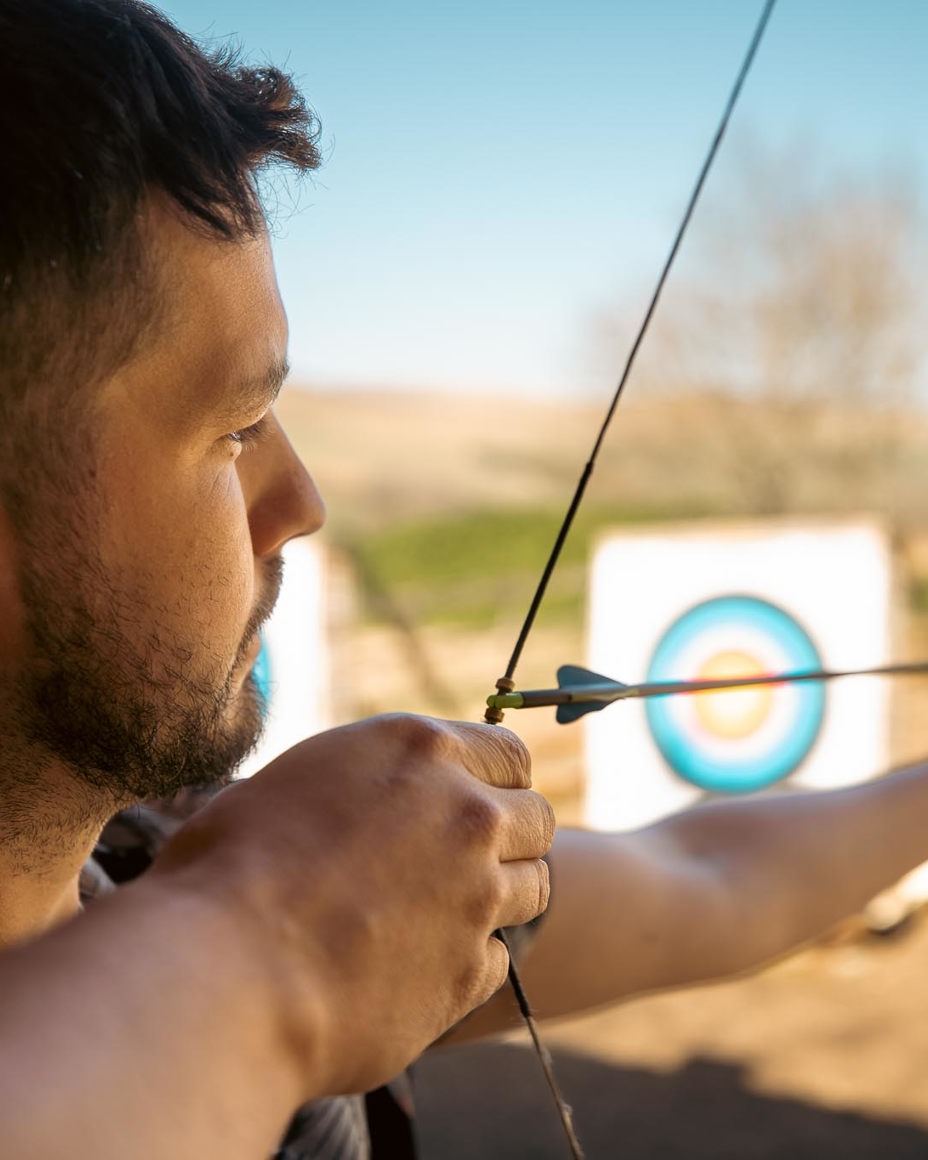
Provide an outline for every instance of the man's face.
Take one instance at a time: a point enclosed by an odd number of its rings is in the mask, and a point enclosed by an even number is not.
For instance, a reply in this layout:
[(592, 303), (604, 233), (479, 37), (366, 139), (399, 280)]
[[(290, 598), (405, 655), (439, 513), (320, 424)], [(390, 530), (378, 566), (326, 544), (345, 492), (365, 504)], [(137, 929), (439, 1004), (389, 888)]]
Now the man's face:
[(26, 631), (19, 681), (20, 716), (29, 745), (42, 747), (116, 801), (156, 795), (228, 774), (253, 745), (260, 730), (261, 706), (251, 674), (258, 647), (257, 628), (273, 606), (280, 580), (280, 550), (287, 539), (319, 529), (324, 515), (320, 498), (269, 409), (284, 374), (286, 326), (266, 239), (225, 244), (193, 234), (162, 209), (151, 220), (166, 310), (145, 350), (100, 389), (85, 463), (77, 464), (73, 488), (42, 509), (20, 560)]

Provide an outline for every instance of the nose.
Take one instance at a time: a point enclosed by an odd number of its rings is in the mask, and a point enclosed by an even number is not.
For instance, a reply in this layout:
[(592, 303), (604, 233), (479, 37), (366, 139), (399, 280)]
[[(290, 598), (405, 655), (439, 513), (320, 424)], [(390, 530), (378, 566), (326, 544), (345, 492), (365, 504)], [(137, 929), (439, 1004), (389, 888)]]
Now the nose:
[(260, 441), (241, 456), (238, 462), (240, 475), (248, 506), (248, 517), (253, 549), (256, 557), (274, 556), (291, 539), (318, 531), (325, 521), (325, 506), (312, 478), (295, 451), (275, 415), (271, 413), (267, 420), (267, 428)]

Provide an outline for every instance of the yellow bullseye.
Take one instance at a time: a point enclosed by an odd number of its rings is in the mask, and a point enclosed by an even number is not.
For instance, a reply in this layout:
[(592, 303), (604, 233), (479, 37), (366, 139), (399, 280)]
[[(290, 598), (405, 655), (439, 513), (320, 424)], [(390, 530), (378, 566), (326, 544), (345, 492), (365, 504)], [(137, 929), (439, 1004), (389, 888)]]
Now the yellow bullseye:
[[(699, 693), (694, 695), (694, 709), (700, 723), (708, 733), (721, 738), (735, 740), (747, 737), (760, 727), (768, 715), (773, 699), (774, 688), (767, 686), (717, 692)], [(746, 653), (732, 650), (716, 654), (707, 661), (694, 676), (699, 680), (711, 680), (762, 675), (765, 671), (755, 658)]]

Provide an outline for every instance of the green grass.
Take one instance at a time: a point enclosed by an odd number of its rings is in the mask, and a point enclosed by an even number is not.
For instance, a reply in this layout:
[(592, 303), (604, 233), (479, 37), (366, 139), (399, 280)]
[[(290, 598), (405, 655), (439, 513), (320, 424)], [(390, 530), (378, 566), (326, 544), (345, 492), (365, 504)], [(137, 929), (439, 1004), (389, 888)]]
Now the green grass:
[[(538, 507), (468, 512), (398, 524), (347, 546), (358, 564), (370, 619), (403, 619), (419, 624), (448, 624), (476, 629), (511, 620), (527, 607), (564, 513)], [(610, 507), (582, 508), (566, 544), (542, 610), (549, 624), (573, 619), (580, 614), (586, 588), (586, 567), (592, 539), (604, 528), (713, 514), (692, 508)]]
[(921, 617), (928, 617), (928, 576), (918, 575), (911, 579), (907, 589), (908, 605), (910, 611)]

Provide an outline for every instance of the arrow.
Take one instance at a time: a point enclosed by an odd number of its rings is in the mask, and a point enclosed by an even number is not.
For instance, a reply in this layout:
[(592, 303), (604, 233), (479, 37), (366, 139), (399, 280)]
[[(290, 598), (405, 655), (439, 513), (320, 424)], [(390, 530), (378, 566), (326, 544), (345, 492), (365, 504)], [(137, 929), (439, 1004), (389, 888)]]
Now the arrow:
[(558, 688), (552, 689), (514, 691), (494, 694), (487, 698), (488, 708), (500, 710), (557, 706), (556, 720), (564, 725), (617, 701), (728, 690), (753, 687), (833, 680), (852, 676), (885, 676), (928, 675), (928, 661), (844, 670), (821, 669), (718, 679), (666, 681), (625, 684), (577, 665), (563, 665), (557, 670)]

